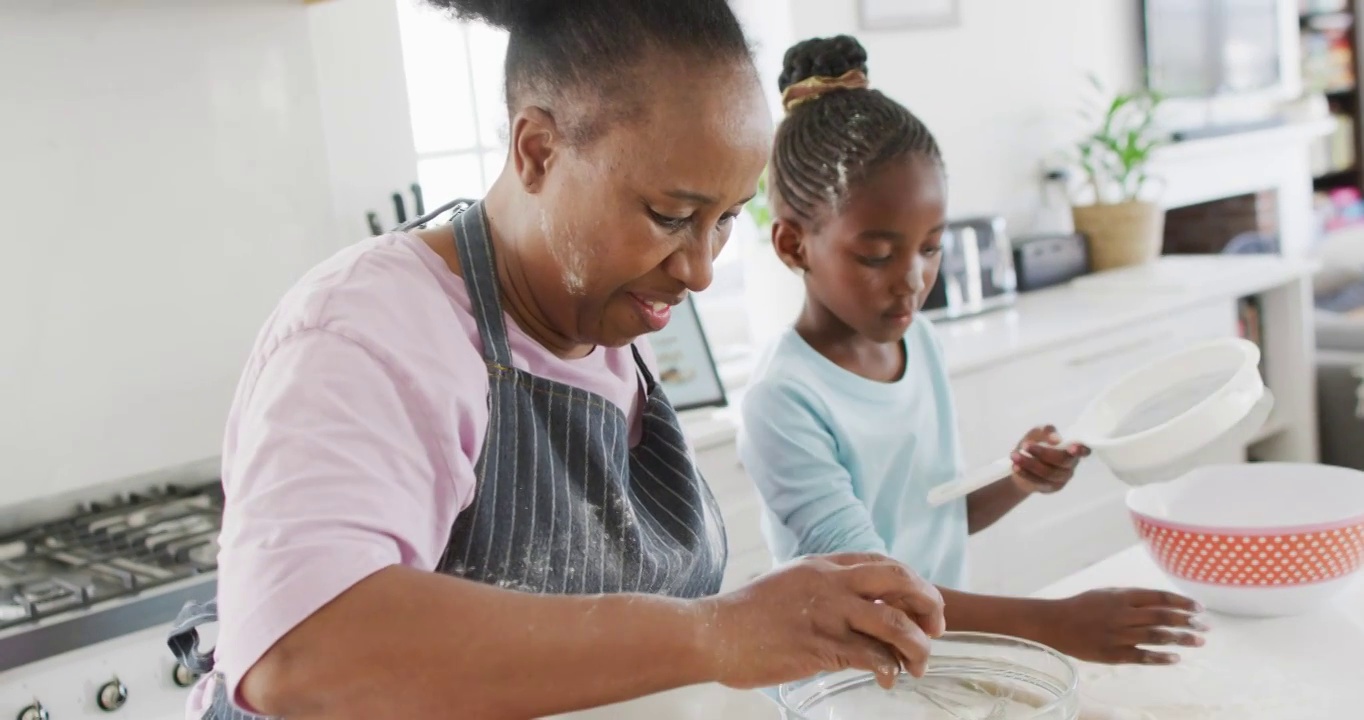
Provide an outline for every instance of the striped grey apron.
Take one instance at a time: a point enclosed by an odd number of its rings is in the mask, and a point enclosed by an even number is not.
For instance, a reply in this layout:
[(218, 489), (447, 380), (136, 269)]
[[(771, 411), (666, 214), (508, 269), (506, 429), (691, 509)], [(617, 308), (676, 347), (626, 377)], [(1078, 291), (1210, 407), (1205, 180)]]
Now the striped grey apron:
[[(486, 216), (481, 203), (466, 203), (453, 220), (462, 268), (482, 342), (489, 383), (489, 425), (478, 463), (476, 492), (470, 506), (458, 515), (437, 571), (518, 591), (563, 594), (637, 592), (690, 598), (718, 593), (728, 550), (716, 501), (695, 467), (675, 412), (636, 349), (631, 348), (647, 392), (642, 412), (643, 434), (637, 446), (629, 447), (630, 420), (619, 407), (598, 395), (513, 368)], [(188, 604), (177, 619), (168, 643), (180, 661), (197, 674), (213, 671), (212, 654), (198, 651), (197, 626), (216, 620), (216, 601)], [(218, 677), (212, 705), (203, 720), (249, 720), (257, 717), (233, 708)], [(452, 206), (448, 205), (402, 228), (420, 225)]]

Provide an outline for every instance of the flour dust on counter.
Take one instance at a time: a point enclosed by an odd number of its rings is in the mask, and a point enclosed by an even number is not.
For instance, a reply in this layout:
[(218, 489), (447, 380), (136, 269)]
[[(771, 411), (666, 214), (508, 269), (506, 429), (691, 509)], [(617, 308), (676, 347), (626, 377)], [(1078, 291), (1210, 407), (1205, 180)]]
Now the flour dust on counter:
[[(1364, 683), (1364, 666), (1358, 653), (1364, 642), (1364, 585), (1356, 585), (1344, 596), (1315, 613), (1285, 618), (1255, 619), (1213, 614), (1206, 617), (1210, 627), (1204, 647), (1181, 649), (1181, 662), (1165, 667), (1079, 665), (1079, 684), (1087, 720), (1353, 720), (1359, 717), (1359, 699)], [(1142, 546), (1133, 546), (1034, 594), (1046, 598), (1066, 597), (1088, 589), (1127, 583), (1168, 590), (1172, 588)]]
[(1292, 683), (1284, 681), (1282, 674), (1268, 668), (1248, 668), (1219, 661), (1213, 656), (1186, 651), (1178, 668), (1153, 668), (1086, 665), (1081, 668), (1082, 713), (1079, 720), (1243, 720), (1262, 717), (1278, 720), (1325, 720), (1331, 716), (1321, 699), (1301, 691)]

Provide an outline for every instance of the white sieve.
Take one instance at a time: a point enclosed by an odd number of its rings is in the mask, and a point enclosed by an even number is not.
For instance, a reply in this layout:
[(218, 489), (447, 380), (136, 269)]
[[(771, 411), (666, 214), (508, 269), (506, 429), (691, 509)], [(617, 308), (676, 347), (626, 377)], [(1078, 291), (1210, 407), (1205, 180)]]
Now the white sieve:
[[(1133, 486), (1172, 480), (1202, 464), (1222, 460), (1226, 452), (1246, 444), (1264, 424), (1273, 408), (1273, 395), (1265, 387), (1259, 371), (1260, 352), (1258, 346), (1241, 338), (1226, 338), (1203, 343), (1162, 358), (1133, 371), (1110, 385), (1089, 403), (1068, 434), (1066, 442), (1087, 445), (1121, 481)], [(939, 505), (964, 496), (1007, 476), (1012, 471), (1013, 461), (1006, 456), (932, 489), (927, 497), (931, 505)]]

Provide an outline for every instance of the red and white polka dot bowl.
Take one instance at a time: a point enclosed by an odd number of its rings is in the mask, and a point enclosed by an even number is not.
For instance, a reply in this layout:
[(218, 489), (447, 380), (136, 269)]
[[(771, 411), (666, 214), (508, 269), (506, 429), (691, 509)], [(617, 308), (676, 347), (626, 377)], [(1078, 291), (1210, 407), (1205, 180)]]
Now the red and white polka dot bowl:
[(1153, 558), (1180, 591), (1216, 611), (1236, 615), (1265, 617), (1295, 615), (1314, 609), (1360, 578), (1364, 560), (1364, 472), (1323, 465), (1280, 463), (1257, 463), (1201, 467), (1173, 482), (1140, 487), (1130, 491), (1126, 500), (1138, 533)]

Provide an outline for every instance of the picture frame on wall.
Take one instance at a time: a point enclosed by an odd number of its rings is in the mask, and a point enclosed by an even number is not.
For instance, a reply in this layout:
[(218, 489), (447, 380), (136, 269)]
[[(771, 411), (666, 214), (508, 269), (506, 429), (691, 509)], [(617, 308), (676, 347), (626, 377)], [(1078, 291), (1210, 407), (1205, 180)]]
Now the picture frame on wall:
[(858, 0), (858, 19), (860, 29), (866, 31), (921, 29), (957, 27), (960, 23), (960, 0)]
[(682, 303), (673, 308), (671, 320), (664, 329), (647, 336), (656, 360), (657, 380), (676, 410), (684, 411), (710, 407), (726, 407), (728, 400), (707, 339), (692, 297), (688, 296)]

